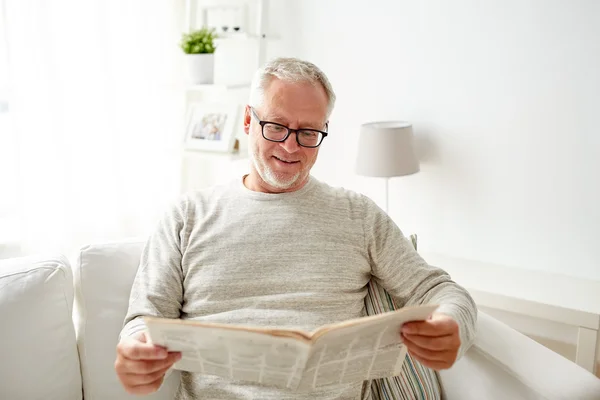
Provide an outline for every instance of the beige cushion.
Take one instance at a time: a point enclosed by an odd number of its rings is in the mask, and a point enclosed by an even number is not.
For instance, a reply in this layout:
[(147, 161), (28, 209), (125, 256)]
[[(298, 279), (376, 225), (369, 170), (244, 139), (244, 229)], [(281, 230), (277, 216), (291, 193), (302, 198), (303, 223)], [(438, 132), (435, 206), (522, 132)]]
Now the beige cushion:
[[(128, 307), (130, 291), (137, 269), (144, 242), (137, 240), (109, 243), (86, 246), (80, 250), (74, 269), (76, 295), (75, 293), (77, 343), (79, 348), (85, 400), (100, 400), (109, 399), (114, 400), (139, 399), (139, 396), (128, 395), (118, 380), (114, 367), (119, 336)], [(179, 383), (179, 374), (175, 373), (167, 378), (159, 391), (143, 398), (150, 400), (172, 400)]]
[(71, 320), (73, 300), (72, 274), (67, 260), (61, 256), (47, 258), (37, 257), (16, 258), (0, 261), (0, 399), (21, 400), (80, 400), (82, 396), (80, 369), (74, 330)]

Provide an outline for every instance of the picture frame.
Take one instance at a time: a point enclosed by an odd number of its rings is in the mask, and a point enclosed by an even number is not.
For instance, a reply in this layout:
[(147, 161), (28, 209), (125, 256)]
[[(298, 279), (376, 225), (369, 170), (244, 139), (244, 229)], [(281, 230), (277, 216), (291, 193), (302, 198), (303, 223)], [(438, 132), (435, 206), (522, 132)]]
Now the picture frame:
[(189, 150), (196, 150), (218, 152), (234, 152), (234, 148), (237, 135), (242, 128), (241, 122), (239, 118), (241, 107), (237, 104), (211, 103), (193, 103), (188, 106), (186, 121), (186, 129), (184, 141), (184, 149)]

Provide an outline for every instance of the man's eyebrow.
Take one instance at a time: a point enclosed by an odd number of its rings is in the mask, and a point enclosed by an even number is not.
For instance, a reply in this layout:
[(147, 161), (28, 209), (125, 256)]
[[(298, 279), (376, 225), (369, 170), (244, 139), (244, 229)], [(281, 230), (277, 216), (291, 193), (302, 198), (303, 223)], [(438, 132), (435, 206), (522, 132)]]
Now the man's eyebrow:
[[(276, 114), (271, 114), (266, 116), (266, 121), (274, 122), (279, 123), (283, 125), (288, 126), (289, 124), (287, 119), (283, 117)], [(304, 121), (299, 123), (299, 128), (320, 129), (326, 126), (326, 122), (319, 124), (321, 123), (308, 122)], [(322, 124), (321, 128), (318, 128), (320, 124), (321, 126)]]
[(276, 114), (267, 114), (265, 117), (267, 121), (280, 122), (278, 121), (284, 122), (288, 121), (284, 118)]

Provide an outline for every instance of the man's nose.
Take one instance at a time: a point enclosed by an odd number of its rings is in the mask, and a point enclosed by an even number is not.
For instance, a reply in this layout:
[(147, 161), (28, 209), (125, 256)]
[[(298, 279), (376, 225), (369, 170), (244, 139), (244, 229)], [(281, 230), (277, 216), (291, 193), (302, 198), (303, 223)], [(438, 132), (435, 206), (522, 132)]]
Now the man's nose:
[(291, 132), (284, 142), (280, 142), (281, 146), (289, 153), (292, 153), (298, 151), (298, 150), (301, 146), (297, 143), (297, 132)]

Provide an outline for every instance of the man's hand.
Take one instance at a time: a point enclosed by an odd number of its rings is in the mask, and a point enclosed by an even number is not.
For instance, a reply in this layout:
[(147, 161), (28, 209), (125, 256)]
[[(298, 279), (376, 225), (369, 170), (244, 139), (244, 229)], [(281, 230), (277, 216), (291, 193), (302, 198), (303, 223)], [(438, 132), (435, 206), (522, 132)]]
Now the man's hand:
[(459, 348), (461, 343), (459, 335), (459, 327), (456, 321), (447, 315), (434, 313), (431, 318), (425, 321), (416, 321), (407, 323), (402, 326), (401, 333), (404, 342), (411, 356), (427, 367), (436, 370), (449, 369), (456, 360)]
[(177, 361), (181, 358), (181, 354), (174, 352), (169, 353), (165, 348), (147, 343), (146, 334), (142, 332), (136, 336), (129, 338), (124, 338), (117, 346), (117, 357), (115, 363), (115, 369), (122, 384), (128, 393), (133, 394), (147, 394), (155, 392), (160, 388), (167, 370)]

